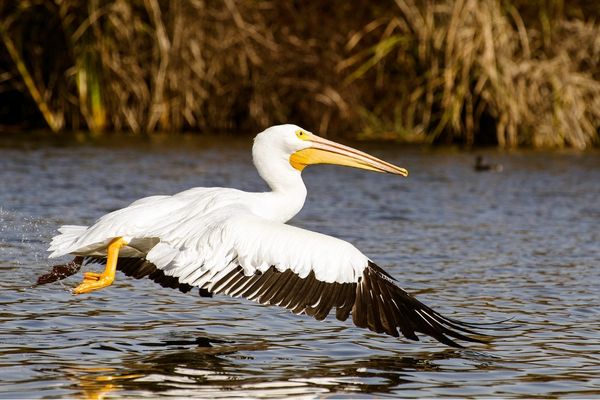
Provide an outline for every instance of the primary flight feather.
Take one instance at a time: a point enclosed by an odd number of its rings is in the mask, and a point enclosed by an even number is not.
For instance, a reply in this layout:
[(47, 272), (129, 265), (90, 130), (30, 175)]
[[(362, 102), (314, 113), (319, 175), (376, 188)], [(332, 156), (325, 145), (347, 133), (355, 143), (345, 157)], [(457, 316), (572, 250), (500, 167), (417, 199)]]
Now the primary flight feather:
[(147, 277), (166, 287), (176, 288), (184, 292), (198, 286), (201, 295), (223, 294), (287, 308), (297, 314), (307, 314), (321, 320), (335, 307), (337, 319), (346, 320), (351, 314), (354, 324), (376, 332), (418, 340), (416, 332), (424, 333), (450, 346), (461, 347), (455, 340), (482, 341), (472, 329), (475, 325), (444, 317), (414, 298), (397, 285), (395, 280), (351, 244), (340, 239), (285, 224), (303, 208), (307, 191), (300, 174), (307, 165), (323, 163), (342, 165), (385, 173), (407, 176), (406, 170), (354, 149), (322, 138), (294, 125), (282, 125), (269, 128), (255, 137), (253, 148), (253, 161), (259, 173), (272, 189), (268, 192), (253, 193), (227, 188), (193, 188), (171, 196), (153, 196), (138, 200), (126, 207), (103, 216), (92, 226), (62, 226), (50, 245), (51, 258), (69, 254), (77, 256), (73, 263), (78, 268), (83, 263), (94, 261), (107, 262), (103, 273), (86, 272), (82, 283), (73, 290), (75, 294), (87, 293), (111, 285), (117, 269), (137, 278)]

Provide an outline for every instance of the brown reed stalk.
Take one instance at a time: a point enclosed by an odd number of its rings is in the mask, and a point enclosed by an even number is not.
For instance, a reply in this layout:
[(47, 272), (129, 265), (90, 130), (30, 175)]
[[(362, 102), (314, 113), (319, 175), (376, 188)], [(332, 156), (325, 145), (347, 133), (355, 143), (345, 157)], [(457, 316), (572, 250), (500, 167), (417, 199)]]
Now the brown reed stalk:
[(15, 65), (17, 70), (31, 97), (37, 106), (48, 126), (55, 133), (61, 130), (64, 122), (61, 115), (51, 110), (36, 82), (25, 63), (25, 62), (9, 34), (4, 21), (0, 21), (0, 37), (11, 58)]

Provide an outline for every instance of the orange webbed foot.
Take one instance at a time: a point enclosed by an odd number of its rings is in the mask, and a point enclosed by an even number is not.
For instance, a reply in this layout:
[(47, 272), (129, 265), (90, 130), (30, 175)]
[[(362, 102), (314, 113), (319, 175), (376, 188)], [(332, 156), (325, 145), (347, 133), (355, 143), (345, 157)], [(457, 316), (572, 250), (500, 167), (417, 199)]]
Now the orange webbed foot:
[(98, 290), (111, 285), (114, 281), (114, 277), (102, 276), (102, 274), (98, 274), (90, 273), (90, 276), (85, 276), (83, 282), (75, 288), (73, 290), (73, 294), (79, 294), (88, 293), (93, 291)]
[(105, 269), (102, 274), (91, 272), (84, 273), (84, 278), (82, 283), (73, 289), (73, 294), (80, 294), (87, 293), (104, 288), (112, 284), (115, 278), (115, 275), (119, 252), (120, 249), (128, 243), (121, 237), (119, 237), (112, 240), (109, 244), (107, 250), (107, 260)]

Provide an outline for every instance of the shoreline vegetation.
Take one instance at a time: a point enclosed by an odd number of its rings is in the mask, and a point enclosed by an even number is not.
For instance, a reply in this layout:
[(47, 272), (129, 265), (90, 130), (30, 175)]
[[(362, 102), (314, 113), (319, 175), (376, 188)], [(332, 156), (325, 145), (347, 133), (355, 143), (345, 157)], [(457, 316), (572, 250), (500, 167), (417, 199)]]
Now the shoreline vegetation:
[(96, 136), (112, 130), (144, 135), (153, 132), (249, 132), (288, 120), (329, 135), (359, 139), (441, 144), (494, 145), (503, 148), (589, 148), (600, 144), (600, 27), (593, 19), (600, 16), (600, 6), (594, 2), (553, 0), (402, 0), (378, 2), (288, 2), (237, 0), (88, 0), (25, 0), (0, 4), (0, 125), (25, 130), (47, 128), (56, 133), (85, 130)]

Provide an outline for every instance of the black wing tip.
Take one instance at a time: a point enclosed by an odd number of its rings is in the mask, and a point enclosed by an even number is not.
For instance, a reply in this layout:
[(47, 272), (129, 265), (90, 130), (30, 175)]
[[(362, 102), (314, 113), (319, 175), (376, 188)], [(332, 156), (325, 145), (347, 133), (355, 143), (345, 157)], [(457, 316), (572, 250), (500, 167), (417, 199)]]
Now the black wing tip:
[[(399, 330), (404, 337), (411, 340), (418, 340), (416, 333), (421, 333), (431, 337), (444, 344), (456, 348), (465, 348), (457, 340), (474, 343), (489, 344), (498, 337), (485, 333), (480, 332), (477, 330), (504, 330), (512, 328), (512, 326), (498, 326), (502, 323), (508, 322), (511, 318), (496, 322), (486, 323), (474, 323), (446, 317), (427, 306), (395, 284), (395, 280), (381, 268), (369, 261), (369, 265), (363, 274), (363, 278), (357, 289), (357, 307), (353, 307), (353, 318), (357, 326), (364, 327), (376, 332), (382, 332), (395, 337)], [(379, 321), (374, 322), (373, 314), (377, 312), (373, 310), (378, 310)], [(359, 313), (366, 314), (366, 316), (354, 315)]]
[[(451, 323), (460, 325), (466, 328), (469, 328), (481, 330), (485, 330), (502, 331), (509, 330), (517, 328), (522, 325), (515, 323), (508, 325), (502, 325), (511, 321), (517, 317), (513, 316), (496, 321), (486, 322), (477, 322), (465, 321), (444, 316), (443, 317), (445, 320)], [(475, 333), (484, 336), (493, 336), (479, 332)], [(436, 312), (436, 314), (441, 315)]]
[[(432, 335), (431, 333), (423, 333), (426, 335), (431, 337), (435, 340), (443, 344), (453, 348), (460, 349), (465, 349), (465, 346), (447, 336), (454, 336), (449, 333), (436, 335)], [(486, 344), (490, 344), (493, 338), (487, 337), (483, 337), (481, 334), (480, 337), (461, 335), (460, 340), (473, 343)], [(416, 334), (410, 335), (402, 334), (407, 339), (417, 342), (421, 339)], [(424, 332), (417, 331), (416, 332), (422, 333)]]
[(414, 331), (427, 335), (444, 344), (456, 348), (466, 348), (461, 344), (456, 341), (458, 340), (465, 342), (484, 344), (489, 344), (493, 341), (494, 337), (459, 325), (460, 321), (456, 320), (450, 325), (446, 320), (446, 318), (437, 313), (435, 319), (424, 318), (424, 321), (429, 325), (427, 329), (417, 328)]

